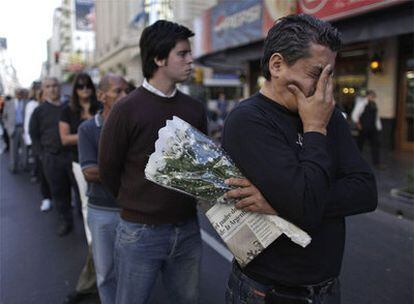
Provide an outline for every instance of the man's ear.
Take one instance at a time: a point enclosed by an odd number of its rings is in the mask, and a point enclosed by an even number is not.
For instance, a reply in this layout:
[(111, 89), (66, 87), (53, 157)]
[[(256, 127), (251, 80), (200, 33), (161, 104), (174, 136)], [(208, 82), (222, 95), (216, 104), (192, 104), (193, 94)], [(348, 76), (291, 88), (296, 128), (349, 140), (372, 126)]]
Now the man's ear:
[(164, 58), (166, 59), (160, 59), (157, 57), (155, 58), (154, 59), (155, 64), (159, 67), (162, 67), (166, 65), (166, 60), (168, 59)]
[(275, 53), (270, 57), (269, 62), (269, 71), (271, 75), (272, 78), (279, 78), (284, 60), (283, 56), (279, 53)]

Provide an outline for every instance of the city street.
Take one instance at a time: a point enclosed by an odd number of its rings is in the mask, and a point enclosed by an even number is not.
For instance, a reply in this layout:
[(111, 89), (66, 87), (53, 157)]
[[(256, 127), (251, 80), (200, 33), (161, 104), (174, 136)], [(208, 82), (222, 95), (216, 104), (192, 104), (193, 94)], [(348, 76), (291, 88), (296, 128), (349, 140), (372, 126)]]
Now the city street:
[[(7, 155), (2, 154), (0, 158), (0, 304), (61, 303), (66, 295), (74, 288), (86, 254), (86, 244), (81, 219), (76, 217), (75, 230), (65, 238), (56, 237), (57, 217), (55, 211), (44, 213), (39, 212), (40, 195), (36, 184), (30, 184), (27, 174), (11, 175), (7, 169)], [(371, 214), (355, 216), (347, 220), (347, 243), (341, 278), (342, 290), (342, 304), (406, 304), (413, 303), (414, 277), (413, 273), (414, 261), (413, 251), (414, 247), (414, 227), (413, 222), (379, 210)], [(224, 303), (224, 293), (226, 281), (230, 267), (230, 254), (219, 241), (204, 217), (200, 216), (203, 240), (203, 253), (201, 295), (201, 304), (217, 304)], [(161, 285), (157, 283), (151, 304), (169, 303)]]
[[(183, 292), (195, 304), (225, 304), (225, 292), (234, 257), (206, 217), (207, 201), (221, 201), (223, 187), (244, 187), (224, 196), (240, 203), (236, 207), (261, 214), (239, 212), (230, 206), (228, 211), (210, 209), (209, 217), (241, 264), (257, 257), (250, 273), (275, 285), (292, 282), (286, 289), (286, 299), (302, 293), (299, 283), (314, 282), (309, 302), (328, 301), (315, 299), (334, 289), (322, 279), (335, 276), (340, 256), (344, 254), (339, 276), (341, 304), (414, 304), (414, 0), (39, 0), (0, 1), (0, 304), (96, 304), (114, 302), (157, 304), (179, 304), (171, 289)], [(195, 299), (190, 257), (181, 254), (200, 244), (186, 235), (199, 229), (182, 225), (182, 220), (196, 213), (193, 199), (167, 189), (175, 189), (201, 199), (197, 208), (202, 244), (199, 301)], [(171, 269), (166, 262), (161, 268), (175, 280), (164, 287), (160, 271), (151, 290), (134, 276), (146, 276), (158, 254), (167, 254), (153, 244), (169, 249), (168, 256), (176, 258)], [(118, 223), (118, 208), (124, 219), (149, 225), (118, 225), (117, 254), (118, 286), (113, 282), (111, 232)], [(95, 288), (90, 236), (80, 208), (85, 207), (88, 194), (90, 201), (89, 221), (102, 299)], [(79, 162), (74, 168), (83, 202), (69, 202), (71, 161)], [(291, 226), (267, 215), (276, 213), (305, 229), (299, 232)], [(244, 288), (234, 283), (234, 298), (244, 303)], [(377, 210), (345, 218), (346, 232), (341, 216), (374, 209), (377, 190)], [(174, 235), (165, 233), (158, 223), (173, 223)], [(177, 277), (173, 269), (190, 269), (192, 276)], [(244, 175), (260, 192), (246, 182), (222, 180)], [(201, 131), (226, 152), (224, 154), (199, 135)], [(44, 170), (34, 167), (40, 158)], [(87, 189), (84, 178), (93, 184)]]

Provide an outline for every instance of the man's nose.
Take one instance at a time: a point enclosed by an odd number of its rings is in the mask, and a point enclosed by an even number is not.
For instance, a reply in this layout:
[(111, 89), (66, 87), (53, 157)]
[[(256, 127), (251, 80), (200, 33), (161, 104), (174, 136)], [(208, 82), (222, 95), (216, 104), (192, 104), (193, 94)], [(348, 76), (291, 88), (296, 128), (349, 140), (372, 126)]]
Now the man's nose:
[(192, 64), (193, 62), (193, 57), (191, 53), (188, 54), (186, 60), (187, 58), (187, 63)]

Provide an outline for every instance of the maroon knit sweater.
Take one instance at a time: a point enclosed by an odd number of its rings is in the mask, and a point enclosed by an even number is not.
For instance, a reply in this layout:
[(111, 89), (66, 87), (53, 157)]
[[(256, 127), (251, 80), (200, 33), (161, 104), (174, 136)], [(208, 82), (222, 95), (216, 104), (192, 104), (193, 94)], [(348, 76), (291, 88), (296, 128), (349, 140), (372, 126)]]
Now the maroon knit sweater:
[(121, 216), (124, 220), (148, 224), (155, 224), (174, 223), (188, 219), (196, 215), (196, 209), (195, 200), (191, 197), (175, 191), (167, 189), (145, 179), (144, 170), (150, 155), (154, 152), (159, 129), (165, 126), (167, 120), (176, 115), (204, 133), (207, 129), (207, 119), (205, 110), (203, 105), (189, 96), (179, 92), (172, 98), (164, 98), (150, 92), (142, 87), (141, 86), (114, 106), (105, 122), (101, 135), (99, 151), (99, 171), (102, 184), (113, 193), (122, 209)]

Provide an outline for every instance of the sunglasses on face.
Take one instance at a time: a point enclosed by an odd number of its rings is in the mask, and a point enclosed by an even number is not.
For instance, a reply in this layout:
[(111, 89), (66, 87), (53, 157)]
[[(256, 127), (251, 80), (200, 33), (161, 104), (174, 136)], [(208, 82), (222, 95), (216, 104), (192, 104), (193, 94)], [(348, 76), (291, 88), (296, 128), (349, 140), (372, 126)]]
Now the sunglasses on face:
[(93, 87), (89, 84), (77, 84), (76, 87), (76, 89), (82, 90), (83, 89), (90, 89)]

